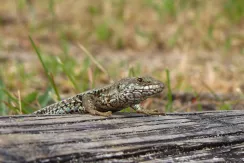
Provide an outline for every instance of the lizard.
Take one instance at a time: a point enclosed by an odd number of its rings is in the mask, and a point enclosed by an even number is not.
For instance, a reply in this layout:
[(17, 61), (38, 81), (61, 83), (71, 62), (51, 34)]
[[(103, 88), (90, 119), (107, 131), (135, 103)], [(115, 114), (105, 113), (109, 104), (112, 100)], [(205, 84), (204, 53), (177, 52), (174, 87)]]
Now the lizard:
[(116, 112), (128, 107), (130, 107), (136, 111), (136, 112), (145, 114), (150, 115), (166, 115), (163, 113), (161, 113), (155, 110), (151, 110), (145, 109), (139, 103), (150, 97), (163, 91), (164, 85), (162, 82), (151, 77), (127, 77), (101, 88), (94, 89), (81, 93), (69, 98), (60, 101), (56, 103), (52, 104), (34, 112), (33, 114), (71, 114), (75, 113), (82, 114), (88, 113), (92, 115), (104, 116), (108, 117), (112, 115), (113, 112)]

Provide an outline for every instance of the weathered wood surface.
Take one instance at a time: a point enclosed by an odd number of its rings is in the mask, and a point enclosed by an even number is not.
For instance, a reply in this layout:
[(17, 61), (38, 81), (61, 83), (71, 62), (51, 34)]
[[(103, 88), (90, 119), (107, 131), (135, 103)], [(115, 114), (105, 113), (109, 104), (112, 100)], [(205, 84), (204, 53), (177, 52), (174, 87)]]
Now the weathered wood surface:
[(184, 113), (174, 114), (169, 114), (166, 116), (146, 116), (138, 114), (133, 114), (119, 113), (109, 118), (87, 115), (42, 116), (20, 116), (0, 117), (0, 162), (100, 162), (191, 162), (240, 162), (244, 161), (244, 111), (225, 111), (221, 112)]

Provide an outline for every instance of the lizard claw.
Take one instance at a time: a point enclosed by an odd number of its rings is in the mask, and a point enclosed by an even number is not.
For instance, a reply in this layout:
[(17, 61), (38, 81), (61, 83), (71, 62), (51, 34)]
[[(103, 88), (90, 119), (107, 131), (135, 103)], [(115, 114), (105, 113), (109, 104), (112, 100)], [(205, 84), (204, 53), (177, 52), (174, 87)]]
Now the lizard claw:
[(142, 113), (148, 115), (165, 115), (165, 113), (164, 112), (160, 112), (157, 110), (137, 110), (137, 113)]
[(106, 111), (108, 112), (104, 112), (104, 116), (108, 117), (112, 116), (112, 112), (110, 111)]

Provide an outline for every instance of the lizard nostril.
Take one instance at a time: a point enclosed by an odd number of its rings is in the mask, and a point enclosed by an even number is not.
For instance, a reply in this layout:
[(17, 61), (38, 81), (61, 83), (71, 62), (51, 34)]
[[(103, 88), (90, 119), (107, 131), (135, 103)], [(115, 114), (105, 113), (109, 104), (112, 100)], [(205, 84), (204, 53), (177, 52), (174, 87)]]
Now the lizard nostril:
[(162, 83), (161, 82), (160, 87), (164, 88), (164, 84)]
[(137, 78), (137, 81), (142, 82), (144, 80), (141, 78)]

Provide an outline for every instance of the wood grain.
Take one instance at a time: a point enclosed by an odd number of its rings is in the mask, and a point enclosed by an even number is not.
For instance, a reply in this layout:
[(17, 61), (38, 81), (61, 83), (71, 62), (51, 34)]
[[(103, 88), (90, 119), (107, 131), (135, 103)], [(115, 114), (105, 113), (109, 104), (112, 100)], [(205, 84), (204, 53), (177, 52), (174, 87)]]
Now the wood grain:
[(183, 113), (167, 114), (167, 116), (145, 116), (140, 114), (128, 113), (118, 113), (109, 118), (87, 115), (61, 115), (39, 116), (28, 115), (20, 116), (8, 116), (0, 117), (0, 162), (188, 162), (192, 161), (219, 162), (240, 162), (244, 161), (244, 111), (237, 111), (202, 112), (194, 113)]

